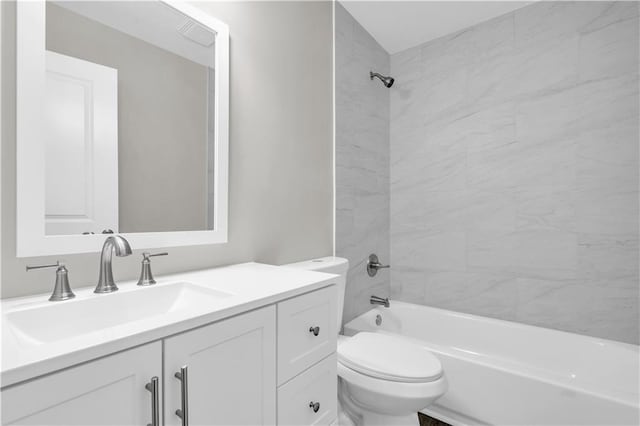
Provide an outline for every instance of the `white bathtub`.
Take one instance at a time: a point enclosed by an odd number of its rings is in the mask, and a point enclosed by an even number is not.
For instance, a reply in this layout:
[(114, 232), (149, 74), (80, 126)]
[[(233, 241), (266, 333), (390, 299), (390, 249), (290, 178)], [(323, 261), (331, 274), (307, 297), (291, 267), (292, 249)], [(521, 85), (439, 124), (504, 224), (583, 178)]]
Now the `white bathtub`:
[[(455, 425), (639, 425), (639, 350), (638, 346), (521, 324), (400, 302), (392, 301), (389, 309), (378, 307), (345, 324), (345, 334), (352, 335), (360, 331), (395, 333), (417, 339), (429, 346), (441, 361), (449, 384), (448, 392), (424, 413)], [(382, 325), (376, 326), (375, 319), (378, 314), (382, 316)]]

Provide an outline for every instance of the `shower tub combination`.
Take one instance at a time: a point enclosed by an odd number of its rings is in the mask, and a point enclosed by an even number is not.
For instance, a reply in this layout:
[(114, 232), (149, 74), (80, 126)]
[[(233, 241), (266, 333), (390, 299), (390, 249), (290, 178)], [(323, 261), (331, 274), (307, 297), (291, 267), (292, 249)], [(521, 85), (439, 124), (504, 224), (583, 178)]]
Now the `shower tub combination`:
[[(639, 425), (639, 353), (638, 346), (500, 320), (400, 302), (392, 301), (390, 308), (378, 307), (356, 318), (345, 325), (344, 333), (349, 336), (361, 331), (399, 334), (422, 341), (440, 359), (450, 386), (447, 393), (423, 413), (456, 426), (485, 424), (494, 425)], [(375, 324), (378, 314), (382, 320), (379, 326)]]

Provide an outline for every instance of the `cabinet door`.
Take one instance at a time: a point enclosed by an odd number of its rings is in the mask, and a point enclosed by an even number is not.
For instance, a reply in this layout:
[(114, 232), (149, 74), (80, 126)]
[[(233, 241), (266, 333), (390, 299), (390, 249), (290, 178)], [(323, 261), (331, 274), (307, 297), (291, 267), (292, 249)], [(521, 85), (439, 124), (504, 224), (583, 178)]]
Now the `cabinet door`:
[(2, 391), (2, 425), (138, 425), (143, 426), (151, 423), (151, 411), (152, 395), (145, 387), (153, 376), (162, 377), (162, 355), (160, 342), (156, 342), (103, 358), (27, 382), (10, 387)]
[(174, 376), (186, 366), (187, 376), (187, 405), (189, 425), (256, 425), (275, 424), (276, 394), (275, 306), (270, 306), (166, 339), (165, 346), (164, 384), (165, 388), (165, 425), (179, 425), (181, 420), (176, 414), (176, 410), (181, 409), (182, 381)]

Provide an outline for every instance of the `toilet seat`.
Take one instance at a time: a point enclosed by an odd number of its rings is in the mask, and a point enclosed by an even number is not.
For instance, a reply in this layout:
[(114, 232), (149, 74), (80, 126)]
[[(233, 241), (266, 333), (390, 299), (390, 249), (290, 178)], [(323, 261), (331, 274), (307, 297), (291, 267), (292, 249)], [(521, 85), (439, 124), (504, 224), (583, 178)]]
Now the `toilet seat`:
[(338, 362), (351, 371), (373, 378), (392, 382), (411, 383), (427, 383), (435, 381), (443, 376), (442, 367), (439, 361), (425, 346), (400, 336), (368, 332), (361, 332), (350, 338), (341, 340), (338, 349)]
[(444, 375), (434, 381), (426, 382), (416, 382), (412, 383), (392, 381), (371, 377), (356, 371), (338, 361), (337, 366), (337, 374), (349, 390), (348, 395), (358, 406), (363, 407), (368, 411), (391, 415), (397, 415), (414, 412), (429, 405), (445, 393), (448, 387), (447, 381)]

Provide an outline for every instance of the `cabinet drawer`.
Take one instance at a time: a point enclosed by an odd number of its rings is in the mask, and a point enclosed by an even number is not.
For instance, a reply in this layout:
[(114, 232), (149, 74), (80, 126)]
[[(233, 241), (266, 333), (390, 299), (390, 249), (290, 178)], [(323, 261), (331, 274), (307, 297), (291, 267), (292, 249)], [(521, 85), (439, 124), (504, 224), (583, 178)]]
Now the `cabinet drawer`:
[[(337, 386), (336, 357), (335, 353), (280, 387), (278, 391), (278, 425), (329, 425), (337, 418)], [(316, 413), (311, 405), (315, 403), (320, 404)]]
[(337, 295), (335, 285), (278, 303), (278, 384), (282, 384), (304, 370), (327, 356), (336, 350), (337, 329), (336, 304)]

